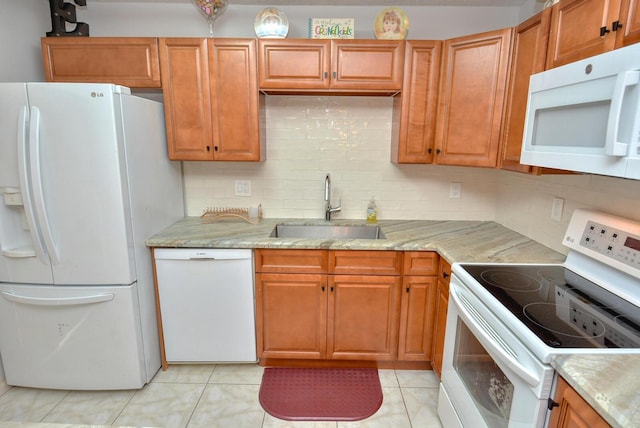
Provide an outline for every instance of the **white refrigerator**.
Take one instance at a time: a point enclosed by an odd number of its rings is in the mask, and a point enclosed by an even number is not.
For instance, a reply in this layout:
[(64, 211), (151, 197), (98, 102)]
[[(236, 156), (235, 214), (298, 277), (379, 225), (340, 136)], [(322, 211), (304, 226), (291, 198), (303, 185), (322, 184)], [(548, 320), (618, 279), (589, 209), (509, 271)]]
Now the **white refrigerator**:
[(0, 83), (0, 354), (7, 384), (26, 387), (88, 390), (141, 388), (161, 367), (151, 253), (144, 243), (147, 237), (184, 216), (181, 163), (168, 161), (162, 104), (132, 95), (128, 88), (107, 84), (43, 83)]

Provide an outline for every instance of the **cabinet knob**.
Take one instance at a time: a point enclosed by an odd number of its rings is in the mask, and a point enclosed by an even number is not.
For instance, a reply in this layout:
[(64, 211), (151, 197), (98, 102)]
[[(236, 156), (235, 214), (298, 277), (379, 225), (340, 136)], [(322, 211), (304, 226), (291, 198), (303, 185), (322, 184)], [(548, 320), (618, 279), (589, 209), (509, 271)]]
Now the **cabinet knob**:
[(206, 146), (206, 151), (209, 152), (210, 150), (210, 146)]
[(428, 154), (432, 154), (433, 150), (434, 149), (430, 148), (427, 150)]
[(606, 26), (604, 26), (600, 28), (600, 36), (603, 37), (608, 33), (611, 31), (609, 30), (608, 30)]
[(214, 151), (217, 152), (218, 150), (218, 146), (214, 146)]
[(334, 71), (333, 71), (332, 75), (333, 73), (333, 75), (334, 80), (337, 76), (337, 73), (338, 72)]
[(325, 290), (325, 286), (322, 286), (321, 289), (323, 293)]
[(328, 72), (325, 71), (324, 73), (324, 77), (325, 79), (328, 78)]
[(410, 291), (410, 287), (406, 287), (406, 292), (409, 293)]
[(436, 149), (436, 154), (438, 154), (438, 156), (441, 152), (441, 150), (440, 149)]
[(448, 278), (449, 276), (450, 275), (446, 272), (443, 272), (442, 275), (443, 278)]
[(624, 26), (620, 23), (620, 21), (614, 21), (612, 24), (612, 29), (613, 31), (617, 31)]

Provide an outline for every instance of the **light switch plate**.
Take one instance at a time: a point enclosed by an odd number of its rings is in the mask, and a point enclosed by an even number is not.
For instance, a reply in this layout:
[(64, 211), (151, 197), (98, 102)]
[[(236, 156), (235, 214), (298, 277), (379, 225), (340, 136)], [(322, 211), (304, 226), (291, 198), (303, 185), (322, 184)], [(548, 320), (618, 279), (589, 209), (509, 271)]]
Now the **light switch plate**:
[(251, 196), (251, 181), (249, 180), (235, 180), (235, 195), (238, 196)]
[(461, 183), (457, 182), (453, 182), (451, 183), (450, 184), (450, 189), (449, 198), (452, 199), (460, 199), (461, 197)]
[(564, 199), (555, 197), (553, 199), (551, 213), (551, 219), (555, 220), (556, 221), (560, 221), (562, 220), (562, 216), (564, 201)]

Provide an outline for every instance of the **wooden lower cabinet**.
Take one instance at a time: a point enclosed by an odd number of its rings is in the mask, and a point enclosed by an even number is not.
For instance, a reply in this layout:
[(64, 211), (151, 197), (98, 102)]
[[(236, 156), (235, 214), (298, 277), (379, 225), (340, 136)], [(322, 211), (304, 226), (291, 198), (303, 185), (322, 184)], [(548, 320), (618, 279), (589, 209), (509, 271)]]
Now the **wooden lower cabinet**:
[(559, 376), (554, 400), (559, 405), (553, 408), (549, 422), (549, 428), (609, 428), (610, 426), (580, 395), (561, 377)]
[[(256, 279), (257, 347), (261, 361), (274, 359), (379, 362), (391, 364), (401, 363), (419, 368), (428, 368), (432, 350), (436, 288), (439, 256), (434, 252), (419, 252), (332, 250), (287, 250), (259, 249), (255, 251)], [(403, 277), (403, 270), (410, 274)]]
[(343, 275), (330, 275), (328, 279), (329, 283), (327, 322), (327, 355), (329, 359), (390, 361), (396, 359), (397, 351), (398, 321), (400, 301), (400, 288), (401, 278), (397, 276)]
[(433, 370), (439, 377), (441, 376), (446, 324), (449, 290), (449, 285), (451, 273), (451, 266), (446, 260), (440, 259), (436, 293), (435, 302), (435, 324), (432, 345), (433, 345), (431, 362)]
[(327, 276), (322, 274), (283, 274), (257, 273), (256, 278), (256, 294), (257, 346), (259, 358), (322, 359), (326, 359), (326, 345), (327, 281)]

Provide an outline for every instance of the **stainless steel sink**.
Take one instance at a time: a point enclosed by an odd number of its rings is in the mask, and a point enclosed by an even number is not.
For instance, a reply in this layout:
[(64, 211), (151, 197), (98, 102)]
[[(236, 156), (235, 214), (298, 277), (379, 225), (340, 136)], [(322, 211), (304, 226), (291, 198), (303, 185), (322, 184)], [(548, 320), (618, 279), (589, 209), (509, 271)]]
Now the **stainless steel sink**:
[(379, 226), (359, 225), (335, 225), (331, 224), (323, 225), (299, 225), (279, 224), (274, 227), (270, 237), (291, 238), (328, 239), (326, 238), (341, 239), (387, 239)]

